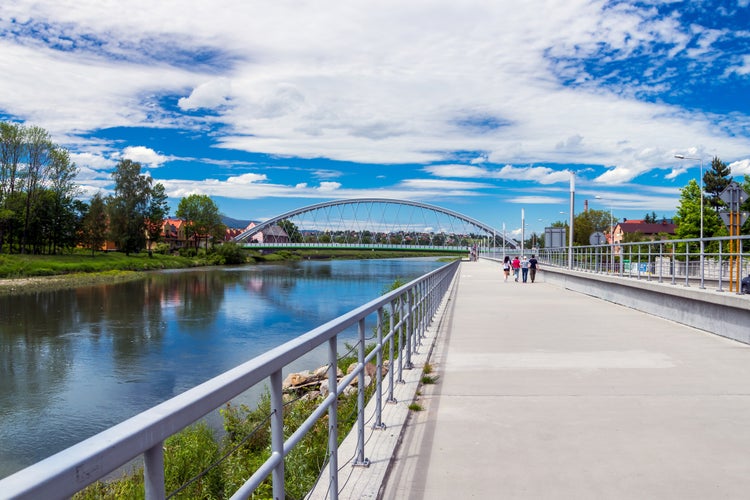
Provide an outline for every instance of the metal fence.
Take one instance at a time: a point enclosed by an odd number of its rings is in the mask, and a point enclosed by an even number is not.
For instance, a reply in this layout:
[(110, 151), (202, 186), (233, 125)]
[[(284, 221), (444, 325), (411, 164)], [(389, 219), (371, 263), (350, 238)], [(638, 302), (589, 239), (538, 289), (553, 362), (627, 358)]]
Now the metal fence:
[[(78, 444), (0, 481), (0, 494), (5, 498), (67, 498), (139, 456), (143, 456), (146, 499), (162, 499), (166, 498), (164, 470), (164, 441), (257, 384), (269, 379), (271, 407), (271, 455), (231, 498), (246, 498), (271, 475), (274, 498), (285, 499), (284, 458), (314, 425), (318, 419), (328, 415), (328, 473), (330, 477), (330, 498), (338, 498), (338, 433), (337, 408), (338, 396), (357, 379), (357, 421), (354, 430), (359, 436), (354, 465), (367, 464), (365, 445), (365, 364), (372, 362), (376, 365), (374, 427), (380, 426), (383, 400), (394, 403), (394, 384), (402, 380), (402, 370), (411, 368), (411, 354), (416, 352), (431, 320), (448, 290), (460, 263), (456, 261), (436, 270), (208, 381)], [(295, 432), (285, 439), (284, 432), (282, 372), (288, 365), (315, 348), (327, 345), (329, 393)], [(337, 381), (338, 336), (350, 328), (356, 328), (358, 360), (355, 370)], [(375, 322), (374, 349), (366, 355), (366, 319)], [(382, 372), (385, 349), (391, 362), (384, 382)]]
[[(707, 281), (723, 292), (726, 286), (731, 291), (741, 292), (738, 283), (750, 273), (750, 236), (735, 236), (698, 239), (664, 240), (573, 247), (573, 257), (569, 261), (568, 248), (544, 248), (536, 250), (541, 264), (568, 268), (571, 261), (574, 270), (615, 275), (622, 277), (651, 280), (670, 281), (674, 284), (681, 283), (687, 286), (698, 283), (704, 288)], [(527, 249), (526, 253), (536, 252)]]

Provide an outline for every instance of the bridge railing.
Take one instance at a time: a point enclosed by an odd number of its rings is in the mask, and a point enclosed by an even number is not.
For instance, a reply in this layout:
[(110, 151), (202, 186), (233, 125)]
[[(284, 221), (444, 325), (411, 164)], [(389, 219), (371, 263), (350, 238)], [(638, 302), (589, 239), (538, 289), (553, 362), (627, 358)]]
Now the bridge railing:
[(742, 292), (737, 283), (750, 274), (750, 236), (734, 236), (697, 239), (660, 240), (573, 247), (573, 257), (569, 262), (568, 247), (525, 250), (525, 254), (536, 253), (541, 264), (567, 268), (572, 261), (573, 270), (614, 275), (622, 277), (670, 282), (674, 284), (682, 283), (686, 286), (699, 282), (702, 288), (708, 280), (722, 292), (728, 286), (730, 291)]
[[(382, 402), (394, 402), (394, 384), (402, 380), (402, 370), (411, 368), (411, 354), (416, 352), (426, 331), (457, 271), (460, 262), (454, 261), (280, 346), (78, 444), (0, 481), (0, 494), (5, 498), (39, 499), (67, 498), (142, 455), (144, 464), (145, 495), (148, 500), (165, 498), (164, 441), (265, 379), (270, 379), (271, 423), (271, 455), (231, 498), (246, 498), (271, 475), (274, 498), (285, 499), (284, 458), (321, 417), (328, 415), (328, 473), (330, 477), (330, 498), (338, 498), (338, 433), (337, 408), (338, 396), (357, 379), (357, 421), (354, 430), (359, 436), (354, 465), (367, 465), (365, 442), (365, 364), (372, 362), (376, 365), (374, 429), (381, 425)], [(282, 372), (291, 363), (312, 350), (327, 345), (329, 393), (295, 432), (285, 439), (284, 430)], [(338, 336), (351, 327), (356, 327), (358, 359), (355, 369), (341, 380), (337, 380)], [(368, 318), (376, 321), (375, 348), (366, 355), (365, 325)], [(385, 382), (382, 375), (386, 348), (390, 364)]]

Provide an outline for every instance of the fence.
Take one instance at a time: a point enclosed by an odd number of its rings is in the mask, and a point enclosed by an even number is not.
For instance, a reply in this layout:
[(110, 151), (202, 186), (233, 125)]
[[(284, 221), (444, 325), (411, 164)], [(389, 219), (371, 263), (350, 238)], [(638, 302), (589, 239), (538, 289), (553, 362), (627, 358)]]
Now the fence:
[[(572, 265), (574, 270), (617, 275), (630, 278), (664, 281), (669, 279), (674, 284), (679, 282), (689, 286), (691, 282), (699, 281), (702, 288), (707, 281), (716, 282), (719, 291), (724, 291), (725, 285), (730, 284), (730, 291), (740, 291), (738, 284), (742, 278), (750, 274), (750, 247), (747, 243), (750, 236), (735, 236), (698, 239), (664, 240), (573, 247)], [(568, 248), (542, 248), (537, 251), (540, 263), (562, 267), (569, 267)]]
[[(338, 498), (338, 433), (337, 408), (338, 396), (357, 379), (357, 422), (354, 430), (359, 436), (354, 465), (366, 465), (365, 446), (365, 363), (375, 362), (375, 426), (380, 425), (383, 400), (393, 401), (394, 384), (402, 379), (402, 370), (411, 368), (411, 358), (451, 283), (460, 263), (456, 261), (432, 272), (204, 383), (78, 444), (0, 481), (0, 490), (4, 498), (67, 498), (139, 456), (143, 456), (145, 493), (148, 500), (166, 498), (163, 451), (164, 441), (255, 385), (270, 378), (271, 422), (271, 455), (231, 498), (246, 498), (271, 475), (274, 498), (285, 499), (284, 459), (319, 419), (328, 415), (328, 471), (330, 478), (330, 498)], [(291, 363), (312, 350), (328, 344), (328, 394), (290, 437), (284, 438), (282, 371)], [(351, 327), (356, 327), (359, 341), (357, 345), (358, 359), (355, 369), (341, 380), (337, 379), (338, 336)], [(376, 319), (375, 348), (367, 355), (365, 332), (366, 319)], [(391, 361), (386, 383), (382, 375), (385, 349)]]

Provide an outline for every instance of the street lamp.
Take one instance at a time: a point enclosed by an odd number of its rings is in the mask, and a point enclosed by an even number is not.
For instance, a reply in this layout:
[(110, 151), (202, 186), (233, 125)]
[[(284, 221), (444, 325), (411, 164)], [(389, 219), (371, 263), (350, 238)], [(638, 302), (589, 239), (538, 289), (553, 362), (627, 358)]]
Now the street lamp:
[[(614, 230), (612, 210), (611, 204), (609, 208), (610, 236), (609, 240), (610, 246), (610, 257), (612, 261), (610, 264), (612, 267), (612, 271), (614, 274)], [(596, 194), (595, 199), (605, 201), (602, 197)]]
[(575, 189), (575, 174), (572, 170), (569, 171), (570, 179), (570, 193), (569, 216), (568, 252), (568, 269), (573, 270), (573, 247), (574, 225), (574, 211)]
[[(676, 154), (674, 157), (681, 160), (698, 160), (700, 163), (700, 182), (699, 186), (700, 190), (700, 288), (704, 289), (704, 232), (704, 205), (703, 182), (703, 156), (699, 157), (690, 157), (680, 154)], [(687, 266), (686, 268), (686, 276), (687, 274)]]

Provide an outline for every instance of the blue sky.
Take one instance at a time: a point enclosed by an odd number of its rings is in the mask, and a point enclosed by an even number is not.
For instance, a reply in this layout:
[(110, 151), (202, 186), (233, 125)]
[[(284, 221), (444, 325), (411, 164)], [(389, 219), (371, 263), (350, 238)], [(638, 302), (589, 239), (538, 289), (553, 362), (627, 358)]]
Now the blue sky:
[(671, 218), (679, 199), (679, 189), (698, 177), (699, 161), (674, 159), (675, 154), (709, 159), (718, 155), (739, 179), (750, 173), (750, 1), (608, 1), (400, 0), (306, 1), (300, 0), (206, 1), (3, 1), (0, 7), (0, 118), (45, 127), (57, 143), (71, 150), (85, 196), (111, 189), (111, 170), (121, 157), (141, 162), (147, 173), (166, 186), (173, 207), (188, 193), (212, 195), (223, 213), (234, 218), (261, 220), (320, 201), (366, 197), (402, 198), (442, 206), (499, 228), (505, 223), (509, 231), (520, 229), (521, 208), (532, 231), (568, 216), (569, 170), (576, 174), (576, 212), (587, 199), (590, 207), (612, 211), (615, 217), (642, 218), (647, 212)]

